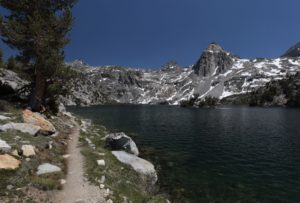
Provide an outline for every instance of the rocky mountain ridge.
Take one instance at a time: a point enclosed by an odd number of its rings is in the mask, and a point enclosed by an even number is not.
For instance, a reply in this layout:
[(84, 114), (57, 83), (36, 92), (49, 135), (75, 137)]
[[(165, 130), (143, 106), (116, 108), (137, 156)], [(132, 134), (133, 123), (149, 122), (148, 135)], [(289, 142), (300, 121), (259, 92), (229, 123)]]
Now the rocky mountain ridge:
[(223, 99), (221, 104), (234, 104), (256, 106), (279, 106), (300, 107), (300, 71), (296, 75), (292, 75), (282, 80), (275, 80), (268, 83), (264, 86), (252, 92), (246, 94), (240, 95), (234, 95)]
[(75, 61), (69, 64), (72, 68), (80, 73), (80, 78), (69, 82), (68, 87), (70, 90), (70, 94), (60, 99), (67, 105), (92, 105), (108, 103), (154, 104), (167, 104), (178, 105), (182, 101), (195, 97), (202, 98), (209, 96), (221, 99), (234, 95), (246, 94), (266, 85), (268, 82), (273, 81), (281, 80), (300, 71), (300, 56), (297, 51), (299, 47), (296, 45), (289, 49), (282, 57), (275, 59), (258, 58), (253, 60), (247, 59), (242, 59), (235, 55), (226, 51), (218, 44), (212, 42), (208, 47), (201, 55), (198, 61), (193, 66), (187, 67), (181, 67), (174, 62), (169, 63), (158, 70), (151, 70), (128, 68), (114, 66), (92, 67), (80, 61)]

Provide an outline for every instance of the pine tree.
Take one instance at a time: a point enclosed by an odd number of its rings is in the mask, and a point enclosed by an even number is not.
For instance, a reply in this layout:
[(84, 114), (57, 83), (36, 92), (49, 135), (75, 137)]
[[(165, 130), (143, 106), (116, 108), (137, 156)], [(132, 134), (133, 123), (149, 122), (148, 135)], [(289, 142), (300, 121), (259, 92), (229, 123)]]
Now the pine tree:
[(6, 68), (10, 70), (15, 70), (16, 68), (16, 62), (14, 57), (9, 57), (6, 64)]
[(3, 52), (0, 48), (0, 68), (3, 68)]
[(2, 40), (10, 46), (10, 47), (19, 51), (19, 57), (23, 63), (23, 67), (27, 69), (31, 69), (33, 86), (30, 101), (31, 108), (36, 111), (40, 111), (45, 105), (47, 89), (52, 82), (55, 75), (62, 66), (63, 68), (64, 58), (63, 48), (69, 41), (67, 34), (71, 29), (73, 19), (71, 10), (77, 0), (0, 0), (0, 5), (11, 12), (9, 15), (1, 18), (0, 25), (0, 31), (2, 35)]

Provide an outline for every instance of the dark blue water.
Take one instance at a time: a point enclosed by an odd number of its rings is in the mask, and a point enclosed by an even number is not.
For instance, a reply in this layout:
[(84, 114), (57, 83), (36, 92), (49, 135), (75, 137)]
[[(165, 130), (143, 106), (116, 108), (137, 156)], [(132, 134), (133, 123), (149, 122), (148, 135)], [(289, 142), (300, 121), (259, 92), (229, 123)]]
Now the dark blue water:
[(71, 108), (70, 110), (86, 118), (92, 119), (97, 123), (104, 125), (113, 131), (124, 131), (133, 137), (142, 152), (142, 156), (145, 156), (155, 164), (159, 172), (161, 190), (170, 194), (173, 200), (180, 202), (300, 202), (300, 109), (272, 108), (252, 108), (242, 107), (215, 109), (192, 109), (169, 106), (100, 106), (84, 108)]

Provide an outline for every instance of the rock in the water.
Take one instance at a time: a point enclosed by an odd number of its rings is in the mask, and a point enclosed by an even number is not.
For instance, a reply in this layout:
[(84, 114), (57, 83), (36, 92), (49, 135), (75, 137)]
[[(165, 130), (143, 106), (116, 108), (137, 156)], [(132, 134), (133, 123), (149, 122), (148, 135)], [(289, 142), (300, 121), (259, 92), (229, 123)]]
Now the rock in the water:
[(1, 126), (0, 127), (0, 131), (15, 130), (19, 131), (23, 133), (27, 133), (31, 135), (35, 135), (39, 132), (41, 128), (38, 126), (32, 124), (22, 123), (9, 123), (5, 124)]
[(112, 154), (121, 162), (125, 164), (129, 165), (137, 172), (143, 176), (141, 177), (143, 177), (153, 185), (157, 182), (158, 179), (156, 171), (153, 164), (148, 161), (143, 159), (136, 156), (123, 151), (112, 151)]
[(2, 151), (9, 152), (7, 151), (11, 150), (11, 146), (7, 144), (7, 142), (3, 140), (0, 139), (0, 151)]
[(52, 134), (56, 132), (56, 130), (52, 123), (47, 120), (40, 115), (39, 113), (35, 113), (29, 110), (24, 110), (23, 113), (23, 118), (25, 123), (32, 124), (40, 127), (41, 129), (40, 131), (43, 133), (48, 134)]
[(3, 155), (0, 155), (0, 169), (14, 170), (18, 168), (21, 162), (15, 158), (7, 154)]
[(128, 136), (124, 133), (122, 132), (120, 133), (113, 133), (109, 134), (105, 137), (106, 139), (106, 145), (112, 148), (112, 150), (124, 150), (129, 153), (133, 154), (137, 156), (139, 155), (139, 151), (134, 141)]
[(36, 155), (34, 146), (30, 145), (23, 145), (21, 148), (23, 155), (23, 156), (27, 157), (34, 156)]
[(60, 169), (59, 167), (48, 163), (45, 163), (41, 165), (38, 168), (37, 175), (39, 175), (51, 173), (59, 172), (61, 171), (61, 167)]
[(97, 160), (98, 167), (99, 166), (105, 166), (105, 160)]

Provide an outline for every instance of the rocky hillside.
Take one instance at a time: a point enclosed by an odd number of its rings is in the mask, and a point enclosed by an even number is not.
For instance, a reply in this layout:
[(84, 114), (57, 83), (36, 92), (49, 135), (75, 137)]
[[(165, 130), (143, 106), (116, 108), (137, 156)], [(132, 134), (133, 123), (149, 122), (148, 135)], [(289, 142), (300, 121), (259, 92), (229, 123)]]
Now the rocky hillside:
[(5, 99), (9, 97), (14, 96), (20, 97), (22, 98), (29, 94), (26, 92), (21, 92), (24, 90), (22, 90), (25, 86), (29, 85), (29, 82), (25, 80), (20, 78), (17, 73), (14, 72), (6, 69), (1, 69), (0, 67), (0, 99)]
[(223, 99), (221, 103), (228, 104), (245, 104), (253, 106), (281, 106), (300, 107), (300, 71), (295, 75), (289, 76), (288, 78), (281, 80), (272, 81), (266, 84), (266, 86), (262, 87), (255, 91), (247, 94), (240, 95), (236, 95)]
[(209, 96), (221, 99), (234, 95), (240, 95), (255, 91), (261, 87), (264, 87), (268, 82), (281, 80), (286, 78), (291, 75), (295, 75), (300, 69), (299, 47), (298, 44), (289, 49), (281, 58), (273, 59), (260, 58), (254, 59), (243, 59), (225, 50), (217, 44), (211, 43), (193, 66), (187, 67), (181, 67), (174, 63), (170, 63), (157, 70), (136, 69), (112, 66), (98, 67), (92, 67), (80, 61), (75, 61), (70, 64), (74, 70), (80, 72), (81, 77), (69, 83), (70, 94), (61, 100), (68, 105), (88, 105), (108, 103), (158, 104), (178, 104), (182, 101), (196, 96), (201, 99)]

